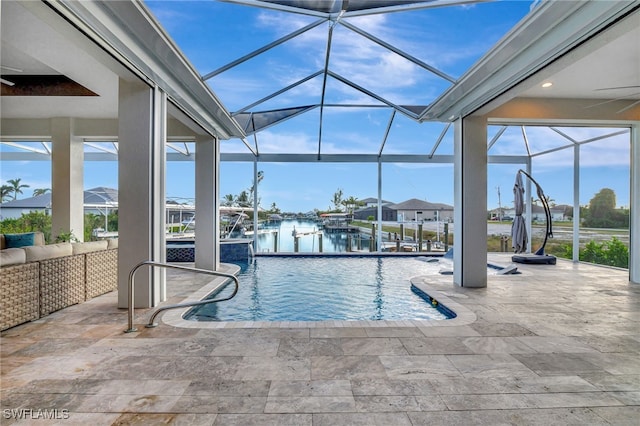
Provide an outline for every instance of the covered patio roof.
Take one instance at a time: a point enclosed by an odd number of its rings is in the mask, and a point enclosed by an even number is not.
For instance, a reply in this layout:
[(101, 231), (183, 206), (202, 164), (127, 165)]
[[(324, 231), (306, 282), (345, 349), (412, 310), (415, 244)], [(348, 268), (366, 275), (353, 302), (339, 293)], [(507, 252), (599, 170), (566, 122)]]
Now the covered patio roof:
[[(579, 117), (605, 123), (638, 119), (640, 108), (638, 4), (631, 2), (523, 2), (515, 8), (512, 4), (460, 0), (363, 2), (359, 1), (279, 1), (231, 0), (209, 4), (211, 14), (203, 16), (212, 28), (220, 27), (226, 37), (209, 42), (203, 52), (184, 51), (179, 39), (164, 52), (149, 47), (156, 20), (168, 29), (198, 24), (191, 15), (188, 22), (164, 21), (163, 10), (172, 2), (147, 2), (150, 10), (139, 6), (133, 14), (123, 4), (63, 3), (49, 6), (71, 13), (81, 22), (92, 22), (91, 16), (103, 16), (105, 25), (95, 29), (108, 42), (111, 54), (134, 62), (140, 73), (159, 77), (173, 99), (169, 112), (180, 120), (184, 113), (223, 139), (229, 139), (221, 145), (222, 159), (249, 161), (260, 155), (262, 161), (431, 161), (443, 152), (443, 142), (453, 138), (450, 121), (483, 108), (490, 110), (498, 98), (504, 117), (489, 118), (499, 125), (551, 122), (530, 117), (516, 120), (508, 117), (517, 109), (551, 100), (570, 105), (574, 124)], [(115, 119), (116, 75), (127, 75), (128, 71), (100, 64), (71, 46), (50, 57), (31, 43), (36, 39), (56, 39), (45, 27), (29, 37), (13, 38), (10, 21), (3, 37), (2, 76), (9, 83), (12, 76), (62, 74), (101, 95), (94, 99), (3, 96), (2, 158), (19, 160), (47, 158), (51, 150), (39, 145), (49, 137), (45, 132), (28, 135), (12, 134), (10, 119), (48, 117), (61, 108), (76, 117)], [(451, 23), (472, 20), (475, 8), (492, 8), (501, 14), (502, 30), (491, 27), (484, 56), (468, 56), (456, 62), (446, 61), (440, 48), (423, 40), (444, 27), (434, 25), (435, 18), (447, 17)], [(87, 159), (115, 159), (117, 155), (117, 131), (103, 124), (101, 130), (85, 136)], [(193, 159), (193, 138), (178, 125), (171, 131), (166, 145), (171, 159)], [(248, 27), (255, 35), (254, 50), (246, 53), (224, 48), (225, 40), (244, 37)], [(292, 22), (279, 38), (256, 26), (257, 19)], [(273, 146), (269, 132), (294, 133), (307, 144)], [(477, 40), (455, 40), (455, 27), (437, 37), (454, 52)], [(129, 28), (138, 28), (123, 35), (132, 42), (126, 45), (108, 23), (114, 14)], [(393, 17), (404, 15), (434, 29), (395, 28)], [(225, 14), (242, 14), (247, 27), (237, 29), (222, 26)], [(39, 26), (7, 1), (5, 14), (20, 13), (14, 22), (35, 27)], [(79, 75), (78, 68), (68, 65), (80, 62), (96, 71)], [(153, 57), (165, 74), (152, 70), (148, 59)], [(209, 38), (213, 34), (201, 26), (196, 37)], [(501, 130), (489, 143), (493, 146), (500, 142)], [(554, 82), (552, 88), (541, 88), (544, 81)], [(146, 40), (136, 53), (130, 47)], [(363, 57), (352, 56), (357, 49), (363, 51)], [(201, 82), (194, 85), (184, 86), (190, 80)], [(479, 30), (491, 23), (479, 22)], [(168, 69), (169, 62), (181, 65)]]

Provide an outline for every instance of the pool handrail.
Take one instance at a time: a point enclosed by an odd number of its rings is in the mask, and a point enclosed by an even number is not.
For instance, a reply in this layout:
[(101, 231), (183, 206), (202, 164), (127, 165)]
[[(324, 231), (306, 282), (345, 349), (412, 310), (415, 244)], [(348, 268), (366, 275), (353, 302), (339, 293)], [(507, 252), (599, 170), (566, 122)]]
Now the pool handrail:
[(155, 266), (165, 268), (182, 270), (210, 275), (225, 277), (234, 281), (235, 288), (231, 295), (227, 297), (219, 299), (209, 299), (178, 304), (169, 305), (158, 308), (151, 316), (149, 322), (145, 327), (150, 328), (156, 327), (158, 324), (154, 322), (157, 315), (166, 310), (187, 307), (196, 306), (223, 301), (230, 300), (237, 294), (239, 287), (239, 279), (234, 275), (221, 272), (189, 267), (152, 261), (147, 260), (139, 263), (133, 267), (129, 274), (128, 281), (128, 328), (123, 332), (127, 333), (139, 331), (133, 326), (134, 308), (134, 278), (135, 274), (141, 267), (146, 265), (151, 266)]

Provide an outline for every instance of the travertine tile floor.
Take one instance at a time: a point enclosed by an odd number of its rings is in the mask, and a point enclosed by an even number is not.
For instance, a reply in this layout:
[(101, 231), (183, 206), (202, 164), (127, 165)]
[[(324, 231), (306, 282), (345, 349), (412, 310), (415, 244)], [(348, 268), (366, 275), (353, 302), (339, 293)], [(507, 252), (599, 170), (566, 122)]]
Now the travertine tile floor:
[[(214, 328), (184, 328), (176, 314), (164, 314), (172, 325), (162, 322), (157, 329), (143, 328), (148, 312), (139, 311), (136, 320), (141, 332), (125, 334), (127, 311), (117, 309), (115, 292), (63, 310), (43, 319), (8, 330), (1, 334), (2, 391), (1, 395), (2, 423), (85, 425), (138, 424), (231, 425), (530, 425), (640, 425), (640, 286), (629, 285), (627, 271), (561, 261), (555, 266), (518, 265), (521, 275), (492, 276), (486, 289), (454, 288), (450, 277), (428, 277), (414, 279), (462, 311), (463, 316), (449, 323), (412, 322), (374, 323), (367, 322), (216, 324)], [(183, 299), (205, 283), (192, 276), (169, 272), (171, 303)], [(509, 256), (491, 254), (490, 259), (508, 264)]]

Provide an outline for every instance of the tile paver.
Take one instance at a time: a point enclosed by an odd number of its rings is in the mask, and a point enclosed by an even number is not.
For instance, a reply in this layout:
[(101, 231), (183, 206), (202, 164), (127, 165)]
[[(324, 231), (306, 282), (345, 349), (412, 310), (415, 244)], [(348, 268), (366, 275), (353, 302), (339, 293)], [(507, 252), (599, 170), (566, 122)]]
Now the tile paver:
[[(115, 292), (55, 313), (48, 317), (4, 331), (0, 337), (2, 425), (16, 422), (11, 413), (39, 410), (69, 410), (64, 424), (313, 425), (430, 425), (449, 424), (637, 425), (640, 413), (640, 286), (629, 285), (627, 271), (561, 261), (555, 266), (518, 265), (521, 275), (490, 277), (487, 289), (454, 288), (449, 277), (422, 277), (418, 280), (460, 310), (460, 319), (446, 323), (399, 321), (384, 323), (333, 321), (270, 323), (216, 324), (205, 329), (193, 324), (182, 327), (174, 314), (153, 329), (144, 329), (147, 310), (136, 310), (140, 332), (125, 334), (127, 311), (117, 309)], [(174, 274), (169, 274), (174, 302), (204, 285)], [(509, 263), (506, 255), (492, 255), (500, 263)]]

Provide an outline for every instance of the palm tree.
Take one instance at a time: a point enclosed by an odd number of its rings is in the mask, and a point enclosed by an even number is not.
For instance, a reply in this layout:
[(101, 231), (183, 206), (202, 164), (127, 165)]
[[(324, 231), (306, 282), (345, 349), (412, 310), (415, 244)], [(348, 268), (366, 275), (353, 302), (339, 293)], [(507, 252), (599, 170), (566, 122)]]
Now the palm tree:
[(13, 179), (7, 180), (7, 183), (9, 183), (11, 187), (11, 191), (13, 192), (13, 199), (16, 200), (18, 194), (22, 194), (22, 188), (27, 188), (30, 186), (25, 184), (20, 184), (21, 178), (16, 178), (18, 179)]
[(334, 193), (333, 197), (333, 201), (332, 201), (334, 205), (336, 210), (341, 210), (340, 206), (341, 206), (343, 201), (342, 199), (343, 193), (342, 189), (338, 188), (338, 190)]
[(7, 185), (2, 185), (0, 188), (0, 202), (5, 202), (6, 199), (13, 193), (13, 189), (11, 186)]
[(234, 195), (232, 194), (228, 194), (224, 196), (224, 200), (223, 204), (226, 206), (230, 207), (234, 205), (236, 199)]
[(344, 200), (343, 203), (347, 209), (347, 212), (351, 214), (355, 208), (358, 204), (359, 203), (356, 197), (352, 196), (350, 196), (350, 197)]
[[(552, 199), (549, 195), (544, 195), (545, 200), (547, 204), (551, 207), (553, 207), (556, 205), (555, 200), (556, 199)], [(542, 200), (539, 198), (535, 198), (535, 200), (532, 196), (532, 203), (536, 205), (540, 204), (538, 203), (542, 204)]]
[(247, 191), (242, 191), (238, 196), (236, 200), (238, 206), (243, 207), (250, 207), (252, 203), (250, 202), (249, 197)]
[(37, 196), (43, 195), (51, 191), (50, 188), (37, 188), (39, 189), (34, 189), (33, 194), (34, 197)]

